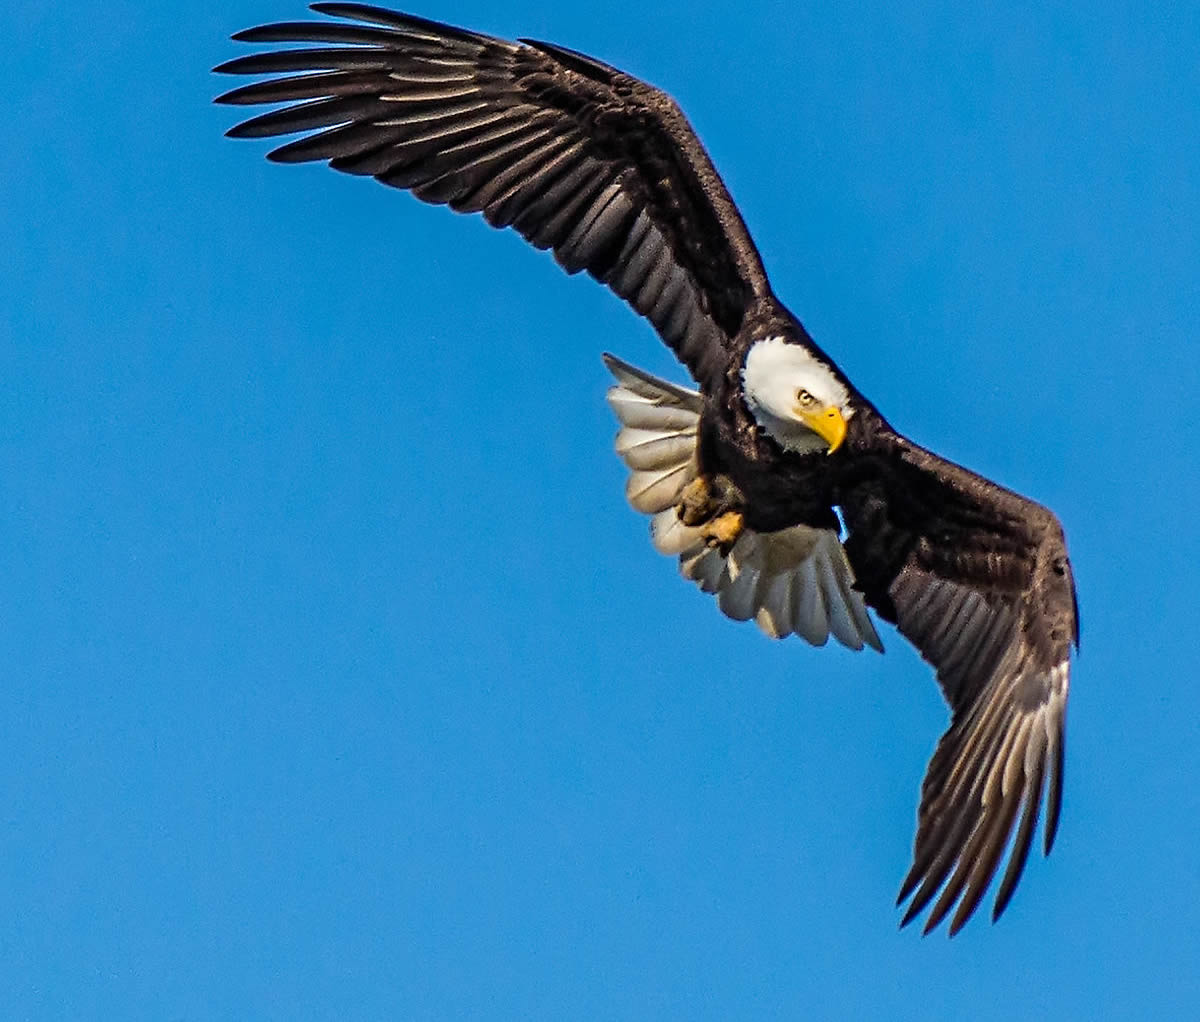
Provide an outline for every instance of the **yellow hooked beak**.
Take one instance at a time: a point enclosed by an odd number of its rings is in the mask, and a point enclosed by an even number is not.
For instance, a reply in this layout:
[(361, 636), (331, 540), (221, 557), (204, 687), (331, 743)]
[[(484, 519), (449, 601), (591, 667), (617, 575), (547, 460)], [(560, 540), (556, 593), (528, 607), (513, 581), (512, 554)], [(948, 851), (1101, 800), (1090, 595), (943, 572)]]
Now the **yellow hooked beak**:
[(843, 442), (847, 431), (846, 421), (841, 412), (835, 405), (820, 409), (811, 409), (797, 408), (796, 413), (805, 425), (828, 443), (828, 454), (834, 453)]

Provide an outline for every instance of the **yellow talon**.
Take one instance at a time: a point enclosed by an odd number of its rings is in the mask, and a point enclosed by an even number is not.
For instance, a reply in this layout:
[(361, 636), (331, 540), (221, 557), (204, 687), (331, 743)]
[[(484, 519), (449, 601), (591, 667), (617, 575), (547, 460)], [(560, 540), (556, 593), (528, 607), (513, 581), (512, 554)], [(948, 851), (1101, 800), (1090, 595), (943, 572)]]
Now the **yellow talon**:
[(744, 515), (737, 511), (729, 511), (712, 519), (701, 527), (701, 535), (709, 547), (715, 547), (727, 554), (740, 536), (744, 528)]
[(696, 526), (711, 516), (710, 504), (712, 499), (712, 493), (706, 476), (698, 476), (689, 483), (682, 492), (677, 507), (677, 514), (682, 523), (687, 526)]

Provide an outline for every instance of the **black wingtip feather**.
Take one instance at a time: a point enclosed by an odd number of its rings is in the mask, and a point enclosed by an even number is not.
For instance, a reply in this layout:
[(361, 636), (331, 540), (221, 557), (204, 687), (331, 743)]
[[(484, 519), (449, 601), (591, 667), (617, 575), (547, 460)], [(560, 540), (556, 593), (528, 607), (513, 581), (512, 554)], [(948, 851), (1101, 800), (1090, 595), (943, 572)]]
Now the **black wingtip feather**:
[(1065, 744), (1065, 735), (1059, 733), (1057, 740), (1054, 756), (1051, 762), (1051, 771), (1047, 801), (1044, 837), (1043, 854), (1048, 856), (1052, 850), (1058, 830), (1062, 799)]
[(256, 26), (233, 33), (230, 37), (232, 41), (239, 42), (275, 42), (280, 40), (265, 35), (267, 32), (275, 27), (274, 25), (266, 25), (262, 26)]
[(281, 132), (259, 129), (258, 124), (262, 118), (253, 118), (233, 126), (224, 133), (227, 138), (254, 138), (269, 137), (280, 134)]
[(426, 33), (448, 39), (475, 44), (496, 42), (491, 37), (437, 21), (366, 4), (334, 2), (320, 2), (309, 4), (311, 10), (328, 16), (377, 24), (406, 31)]
[(401, 19), (406, 20), (418, 20), (391, 10), (370, 5), (354, 3), (338, 2), (315, 2), (308, 5), (310, 10), (327, 16), (361, 20), (378, 20), (382, 22), (386, 19), (386, 23), (393, 23)]
[(565, 67), (601, 83), (610, 84), (616, 76), (622, 74), (617, 69), (584, 53), (548, 42), (522, 37), (517, 41), (549, 55)]
[(391, 59), (383, 48), (371, 46), (327, 47), (269, 51), (232, 59), (214, 69), (215, 73), (256, 75), (263, 74), (287, 74), (295, 72), (332, 71), (349, 72), (388, 72), (391, 67)]
[(1032, 776), (1028, 782), (1025, 795), (1025, 807), (1007, 867), (993, 907), (991, 919), (993, 923), (1003, 914), (1011, 899), (1025, 868), (1040, 814), (1045, 772), (1044, 762), (1039, 761)]
[(915, 889), (921, 878), (923, 871), (923, 866), (915, 861), (914, 864), (903, 882), (895, 903), (897, 907), (904, 903)]
[(387, 46), (396, 39), (396, 34), (377, 28), (369, 28), (322, 22), (282, 22), (264, 25), (240, 31), (231, 37), (234, 41), (252, 43), (347, 43), (352, 45)]

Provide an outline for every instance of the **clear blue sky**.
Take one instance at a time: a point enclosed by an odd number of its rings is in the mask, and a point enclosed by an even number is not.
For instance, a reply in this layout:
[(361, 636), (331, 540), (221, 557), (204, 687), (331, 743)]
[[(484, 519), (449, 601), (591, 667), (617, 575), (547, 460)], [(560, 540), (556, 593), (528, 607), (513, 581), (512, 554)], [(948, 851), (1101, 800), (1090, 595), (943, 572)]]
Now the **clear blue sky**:
[(898, 930), (892, 899), (908, 866), (919, 781), (946, 714), (928, 670), (889, 627), (886, 657), (772, 642), (722, 617), (648, 545), (645, 522), (625, 506), (600, 351), (683, 378), (650, 330), (603, 290), (481, 223), (320, 167), (271, 167), (263, 144), (222, 139), (237, 112), (211, 106), (232, 30), (304, 13), (293, 0), (83, 3), (0, 7), (8, 131), (0, 155), (0, 494), (4, 540), (0, 545), (0, 1016), (47, 1018), (999, 1018), (1196, 1017), (1200, 1010), (1200, 705), (1193, 617), (1200, 506), (1197, 335), (1200, 330), (1200, 9), (1191, 4), (1030, 5), (978, 15), (960, 3), (735, 5), (447, 0), (416, 12), (510, 36), (531, 34), (593, 53), (666, 87), (682, 102), (739, 202), (779, 292), (867, 395), (914, 439), (1051, 505), (1064, 520), (1080, 587), (1084, 648), (1073, 678), (1063, 827), (1051, 859), (1034, 858), (1007, 916), (993, 928), (981, 914), (955, 941)]

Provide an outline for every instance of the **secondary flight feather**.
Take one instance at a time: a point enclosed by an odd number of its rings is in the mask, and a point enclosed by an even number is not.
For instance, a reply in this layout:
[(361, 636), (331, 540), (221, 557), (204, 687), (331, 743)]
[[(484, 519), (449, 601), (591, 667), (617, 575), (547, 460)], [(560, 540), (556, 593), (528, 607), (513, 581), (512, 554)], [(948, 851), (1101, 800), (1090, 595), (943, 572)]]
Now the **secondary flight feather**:
[(218, 103), (280, 106), (231, 128), (234, 138), (300, 136), (268, 154), (276, 162), (321, 161), (516, 230), (570, 273), (587, 271), (646, 318), (695, 379), (697, 390), (669, 383), (606, 354), (615, 381), (608, 398), (620, 424), (616, 450), (631, 470), (626, 497), (651, 519), (652, 542), (736, 620), (754, 619), (768, 635), (882, 650), (869, 610), (895, 625), (933, 667), (953, 717), (923, 780), (913, 865), (900, 890), (905, 925), (932, 904), (925, 932), (949, 917), (951, 935), (965, 925), (1004, 863), (992, 915), (1003, 913), (1022, 874), (1044, 806), (1043, 849), (1048, 855), (1057, 831), (1063, 782), (1064, 730), (1072, 644), (1079, 644), (1075, 592), (1062, 529), (1051, 511), (921, 448), (894, 430), (775, 296), (747, 227), (699, 140), (674, 101), (663, 92), (594, 58), (544, 41), (507, 41), (360, 3), (317, 3), (311, 8), (331, 20), (272, 24), (238, 33), (240, 42), (298, 44), (232, 59), (216, 71), (268, 77), (224, 94)]

